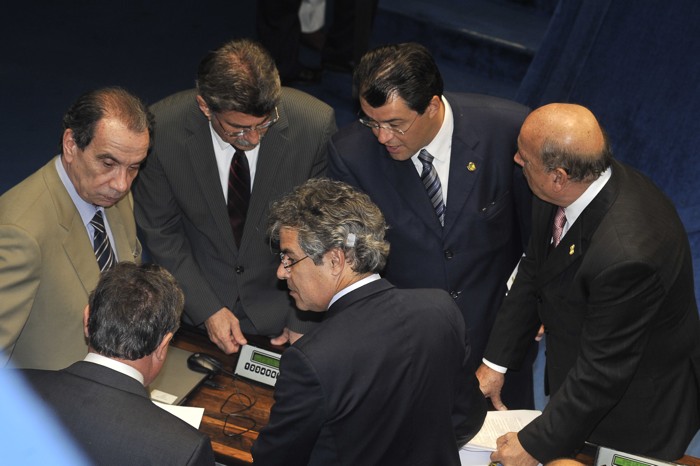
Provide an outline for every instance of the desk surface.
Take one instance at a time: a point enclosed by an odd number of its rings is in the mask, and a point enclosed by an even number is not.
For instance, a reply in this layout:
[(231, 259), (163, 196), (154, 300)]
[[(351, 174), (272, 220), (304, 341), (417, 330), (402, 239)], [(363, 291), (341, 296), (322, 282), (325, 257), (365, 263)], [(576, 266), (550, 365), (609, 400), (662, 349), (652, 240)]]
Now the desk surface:
[[(203, 407), (205, 411), (199, 430), (210, 436), (217, 461), (225, 465), (248, 465), (253, 463), (250, 451), (253, 443), (257, 438), (259, 431), (269, 421), (269, 414), (273, 401), (273, 388), (261, 384), (233, 379), (230, 375), (219, 374), (211, 380), (218, 388), (203, 384), (189, 396), (183, 405)], [(225, 363), (223, 368), (232, 373), (238, 360), (238, 354), (224, 355), (205, 335), (182, 327), (173, 339), (173, 345), (187, 351), (210, 353)], [(236, 390), (255, 401), (254, 406), (240, 414), (247, 418), (229, 417), (226, 423), (227, 432), (231, 434), (243, 434), (235, 436), (226, 436), (223, 431), (227, 415), (222, 412), (222, 406), (226, 412), (236, 411), (241, 406), (235, 398)], [(246, 336), (250, 343), (263, 348), (272, 349), (267, 338)], [(244, 433), (252, 424), (249, 419), (255, 420), (255, 427)], [(234, 395), (224, 407), (225, 400), (232, 394)], [(281, 351), (280, 346), (274, 349)]]
[[(200, 430), (210, 436), (217, 461), (225, 465), (252, 465), (251, 447), (258, 435), (260, 429), (268, 422), (270, 409), (273, 403), (273, 388), (252, 382), (235, 381), (229, 375), (219, 374), (212, 381), (221, 388), (202, 385), (185, 401), (184, 405), (201, 407), (205, 408)], [(238, 354), (224, 355), (205, 335), (182, 327), (173, 340), (173, 346), (193, 352), (203, 352), (211, 354), (223, 361), (226, 370), (233, 372), (238, 358)], [(255, 427), (244, 433), (252, 424), (246, 419), (229, 417), (227, 424), (227, 432), (240, 435), (232, 437), (225, 435), (223, 431), (226, 415), (222, 411), (226, 398), (237, 390), (255, 401), (254, 407), (241, 414), (255, 421)], [(254, 336), (247, 336), (249, 342), (259, 347), (281, 351), (281, 347), (271, 347), (268, 339)], [(685, 456), (677, 462), (689, 466), (700, 466), (700, 458)], [(593, 458), (585, 455), (578, 458), (586, 464), (592, 464)], [(237, 404), (229, 400), (224, 409), (236, 410)]]

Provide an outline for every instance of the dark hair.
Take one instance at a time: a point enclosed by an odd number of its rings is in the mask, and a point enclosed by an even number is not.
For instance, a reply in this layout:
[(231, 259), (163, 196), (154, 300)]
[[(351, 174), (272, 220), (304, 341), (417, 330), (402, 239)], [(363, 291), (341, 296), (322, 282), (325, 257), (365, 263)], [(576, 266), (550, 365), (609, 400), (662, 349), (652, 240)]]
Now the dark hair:
[(266, 116), (272, 112), (279, 101), (281, 94), (280, 78), (274, 61), (267, 51), (257, 42), (247, 39), (238, 39), (229, 42), (207, 55), (199, 65), (196, 84), (199, 94), (213, 112), (234, 111), (258, 117)]
[(563, 145), (552, 139), (546, 139), (542, 146), (540, 157), (545, 171), (549, 172), (558, 168), (564, 169), (571, 181), (588, 182), (596, 180), (611, 164), (613, 156), (608, 137), (605, 131), (600, 127), (604, 142), (602, 150), (598, 153), (587, 154), (575, 153)]
[(273, 241), (279, 241), (279, 232), (281, 228), (289, 227), (298, 231), (298, 240), (300, 248), (318, 265), (322, 263), (322, 256), (331, 249), (338, 248), (344, 251), (346, 259), (356, 273), (378, 272), (384, 267), (389, 251), (389, 244), (384, 238), (387, 227), (380, 209), (373, 203), (367, 195), (342, 182), (320, 178), (309, 180), (271, 206), (269, 234)]
[[(148, 131), (149, 137), (149, 146), (153, 144), (154, 117), (140, 99), (120, 87), (108, 87), (90, 91), (80, 96), (67, 111), (63, 118), (63, 131), (70, 128), (73, 132), (74, 139), (79, 149), (83, 150), (91, 143), (95, 133), (95, 129), (99, 121), (107, 117), (113, 117), (119, 119), (130, 131), (138, 133)], [(62, 142), (59, 149), (62, 153)]]
[(443, 80), (439, 70), (430, 52), (422, 45), (415, 43), (404, 43), (382, 46), (368, 52), (363, 56), (354, 73), (353, 80), (353, 94), (356, 99), (361, 98), (374, 108), (381, 107), (391, 98), (396, 96), (402, 98), (407, 104), (409, 108), (423, 115), (433, 96), (441, 96), (443, 92)]
[(136, 360), (153, 353), (166, 335), (177, 330), (184, 305), (184, 296), (173, 276), (162, 267), (152, 264), (137, 265), (130, 262), (121, 262), (102, 274), (97, 286), (89, 298), (88, 338), (90, 347), (100, 354), (109, 357), (130, 360)]

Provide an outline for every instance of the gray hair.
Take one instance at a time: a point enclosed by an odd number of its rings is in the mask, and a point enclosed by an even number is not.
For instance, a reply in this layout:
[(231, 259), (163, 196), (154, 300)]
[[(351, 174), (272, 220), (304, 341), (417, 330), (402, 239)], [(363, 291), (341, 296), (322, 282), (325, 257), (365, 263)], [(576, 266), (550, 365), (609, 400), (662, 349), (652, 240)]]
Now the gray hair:
[(269, 234), (272, 241), (279, 242), (279, 233), (282, 228), (290, 228), (298, 231), (298, 241), (301, 248), (317, 265), (321, 264), (324, 253), (336, 248), (342, 250), (353, 271), (359, 274), (378, 272), (384, 268), (389, 251), (389, 243), (385, 240), (386, 224), (380, 209), (373, 203), (367, 195), (342, 182), (320, 178), (309, 180), (271, 206)]
[(612, 151), (607, 134), (601, 129), (603, 135), (604, 143), (603, 148), (600, 153), (587, 154), (575, 153), (565, 146), (548, 137), (544, 142), (540, 154), (540, 158), (546, 172), (551, 172), (557, 168), (561, 168), (566, 171), (568, 178), (572, 181), (587, 182), (591, 182), (597, 179), (611, 164), (613, 157)]

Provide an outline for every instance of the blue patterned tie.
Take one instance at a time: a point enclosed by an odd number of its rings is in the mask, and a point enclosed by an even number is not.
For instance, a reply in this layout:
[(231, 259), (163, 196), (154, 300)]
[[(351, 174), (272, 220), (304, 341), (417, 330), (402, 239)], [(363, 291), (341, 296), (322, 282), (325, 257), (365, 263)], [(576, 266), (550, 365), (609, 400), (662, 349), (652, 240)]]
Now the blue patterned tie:
[(440, 222), (441, 226), (444, 226), (445, 206), (442, 193), (441, 184), (436, 170), (432, 163), (434, 157), (424, 149), (420, 151), (420, 152), (418, 157), (423, 166), (423, 170), (421, 176), (422, 181)]
[(94, 229), (93, 244), (95, 255), (101, 272), (105, 271), (113, 266), (115, 262), (114, 252), (113, 252), (105, 227), (102, 211), (98, 210), (90, 222)]

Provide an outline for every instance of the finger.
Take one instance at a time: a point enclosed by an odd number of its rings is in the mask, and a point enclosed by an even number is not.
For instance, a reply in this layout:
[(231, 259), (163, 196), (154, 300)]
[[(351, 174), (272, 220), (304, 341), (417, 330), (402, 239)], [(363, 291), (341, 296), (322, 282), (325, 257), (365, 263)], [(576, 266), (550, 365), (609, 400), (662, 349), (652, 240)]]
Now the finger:
[(271, 339), (270, 341), (272, 345), (280, 346), (286, 344), (289, 340), (287, 334), (283, 333), (277, 337)]
[(495, 409), (499, 411), (506, 411), (507, 409), (506, 405), (503, 403), (499, 395), (495, 395), (490, 397), (492, 403)]
[(247, 341), (241, 330), (239, 324), (237, 319), (234, 323), (233, 321), (230, 329), (232, 341), (238, 345), (243, 345), (247, 344)]

